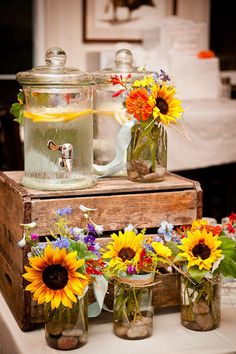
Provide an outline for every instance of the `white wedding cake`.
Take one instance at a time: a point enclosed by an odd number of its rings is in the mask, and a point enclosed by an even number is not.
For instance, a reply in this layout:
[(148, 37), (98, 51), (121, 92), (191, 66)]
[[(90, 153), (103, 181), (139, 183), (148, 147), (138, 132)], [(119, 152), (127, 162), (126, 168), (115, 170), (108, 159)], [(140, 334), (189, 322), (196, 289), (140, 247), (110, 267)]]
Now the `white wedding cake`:
[(160, 29), (160, 45), (167, 50), (169, 58), (168, 62), (170, 63), (169, 72), (178, 91), (178, 96), (182, 99), (217, 99), (220, 95), (221, 86), (220, 79), (219, 60), (217, 57), (203, 58), (198, 58), (198, 53), (207, 49), (206, 44), (206, 40), (207, 36), (206, 31), (206, 25), (202, 23), (197, 23), (190, 20), (181, 19), (176, 17), (171, 17), (165, 19)]

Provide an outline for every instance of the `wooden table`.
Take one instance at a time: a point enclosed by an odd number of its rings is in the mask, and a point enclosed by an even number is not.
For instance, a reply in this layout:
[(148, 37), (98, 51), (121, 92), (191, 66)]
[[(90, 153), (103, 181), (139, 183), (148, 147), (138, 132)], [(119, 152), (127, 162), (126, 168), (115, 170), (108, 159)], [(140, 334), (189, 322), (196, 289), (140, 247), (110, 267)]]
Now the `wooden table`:
[[(114, 335), (112, 331), (112, 318), (110, 313), (101, 314), (97, 319), (90, 320), (89, 327), (89, 336), (88, 343), (83, 347), (69, 352), (76, 354), (106, 354), (110, 353), (115, 354), (177, 354), (236, 354), (236, 283), (232, 283), (235, 287), (229, 291), (226, 287), (222, 289), (222, 297), (221, 306), (222, 320), (219, 328), (208, 332), (198, 332), (189, 330), (180, 325), (179, 312), (167, 312), (163, 310), (154, 316), (154, 322), (153, 335), (149, 338), (137, 341), (130, 341), (119, 338)], [(35, 330), (31, 332), (21, 332), (2, 296), (0, 294), (0, 354), (50, 354), (62, 352), (49, 348), (46, 344), (44, 337), (44, 329)]]

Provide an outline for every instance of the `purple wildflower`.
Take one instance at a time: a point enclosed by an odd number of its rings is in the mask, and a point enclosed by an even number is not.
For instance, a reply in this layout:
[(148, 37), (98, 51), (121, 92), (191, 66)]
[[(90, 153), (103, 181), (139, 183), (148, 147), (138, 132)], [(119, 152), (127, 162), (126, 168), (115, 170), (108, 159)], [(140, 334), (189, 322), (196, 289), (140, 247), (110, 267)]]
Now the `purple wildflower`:
[(70, 244), (70, 240), (69, 242), (68, 238), (61, 236), (54, 242), (53, 243), (53, 244), (55, 248), (58, 247), (60, 249), (64, 248), (68, 248)]
[(70, 207), (64, 207), (66, 208), (57, 209), (56, 212), (57, 215), (62, 217), (66, 215), (68, 215), (72, 213), (72, 208)]
[(39, 237), (39, 235), (35, 233), (31, 233), (31, 240), (34, 241), (38, 241)]
[(93, 224), (89, 223), (87, 224), (88, 234), (95, 236), (95, 237), (98, 236), (98, 235), (95, 228)]
[(84, 241), (86, 244), (95, 245), (95, 240), (96, 240), (95, 236), (91, 235), (93, 234), (88, 234), (84, 239)]
[(150, 251), (155, 252), (153, 248), (150, 244), (146, 244), (146, 247), (144, 247), (148, 250), (146, 251)]
[(127, 273), (131, 275), (135, 274), (136, 272), (136, 267), (131, 265), (128, 265), (127, 269)]
[(160, 76), (159, 76), (162, 81), (170, 81), (171, 80), (168, 74), (162, 69), (160, 69)]

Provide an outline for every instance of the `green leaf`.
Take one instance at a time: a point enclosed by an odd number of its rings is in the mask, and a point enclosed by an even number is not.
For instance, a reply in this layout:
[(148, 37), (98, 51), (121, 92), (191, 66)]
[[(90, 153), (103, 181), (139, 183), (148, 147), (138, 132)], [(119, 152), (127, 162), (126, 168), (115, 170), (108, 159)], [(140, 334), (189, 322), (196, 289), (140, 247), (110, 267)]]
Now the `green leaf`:
[(187, 259), (183, 257), (179, 254), (177, 254), (174, 260), (174, 262), (185, 262), (186, 260)]
[(84, 258), (82, 259), (88, 260), (97, 259), (98, 257), (92, 251), (88, 251), (87, 247), (84, 243), (79, 241), (75, 241), (71, 240), (70, 243), (69, 249), (72, 251), (77, 251), (77, 257), (80, 259)]
[(10, 112), (15, 118), (14, 120), (18, 122), (19, 124), (23, 124), (24, 120), (23, 113), (23, 106), (19, 103), (13, 103), (11, 107)]
[(203, 278), (207, 275), (208, 271), (203, 269), (201, 270), (196, 266), (189, 268), (189, 270), (188, 270), (191, 277), (195, 280), (196, 280), (196, 282), (200, 283)]
[(236, 278), (236, 242), (231, 238), (226, 236), (222, 236), (218, 239), (222, 242), (220, 246), (220, 247), (224, 256), (215, 272), (221, 272), (225, 277), (232, 277)]
[(17, 96), (18, 101), (17, 103), (13, 103), (11, 107), (10, 112), (15, 118), (14, 120), (18, 122), (18, 123), (22, 125), (24, 122), (23, 109), (23, 105), (25, 100), (24, 99), (24, 95), (22, 90), (21, 89)]
[(84, 258), (85, 258), (87, 251), (88, 253), (87, 248), (85, 244), (79, 241), (78, 242), (72, 241), (71, 241), (69, 249), (72, 251), (77, 251), (77, 257), (81, 259)]
[(227, 277), (231, 277), (236, 278), (236, 262), (231, 256), (225, 255), (225, 256), (221, 261), (217, 269), (216, 268), (216, 273), (220, 273), (224, 276)]
[(236, 258), (236, 242), (231, 238), (226, 236), (222, 236), (217, 239), (222, 242), (220, 246), (220, 247), (223, 251), (224, 254), (224, 250), (232, 250), (232, 251), (234, 254)]
[(177, 256), (180, 252), (179, 248), (178, 248), (176, 243), (174, 241), (170, 241), (166, 243), (166, 246), (172, 251), (172, 255), (175, 256)]

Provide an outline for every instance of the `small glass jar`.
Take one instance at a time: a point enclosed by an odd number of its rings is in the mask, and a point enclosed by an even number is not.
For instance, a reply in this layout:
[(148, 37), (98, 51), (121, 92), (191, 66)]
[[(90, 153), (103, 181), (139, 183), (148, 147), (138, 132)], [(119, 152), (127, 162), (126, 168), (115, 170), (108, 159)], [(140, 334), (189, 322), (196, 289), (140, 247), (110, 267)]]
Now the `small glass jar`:
[(151, 129), (144, 129), (141, 124), (137, 123), (132, 127), (131, 132), (131, 140), (127, 150), (127, 169), (128, 179), (134, 182), (155, 182), (162, 181), (167, 172), (167, 134), (163, 126), (159, 126), (154, 124)]
[(54, 47), (48, 50), (45, 57), (47, 65), (34, 68), (28, 71), (18, 73), (16, 77), (23, 88), (24, 98), (24, 147), (25, 173), (21, 183), (25, 186), (33, 189), (52, 190), (60, 190), (85, 188), (95, 184), (95, 179), (93, 173), (93, 100), (94, 82), (92, 76), (82, 73), (79, 69), (65, 67), (66, 55), (62, 49)]
[(153, 327), (153, 315), (154, 311), (153, 302), (153, 276), (148, 274), (144, 282), (143, 281), (143, 277), (138, 275), (123, 279), (124, 278), (116, 278), (114, 285), (114, 294), (113, 317), (113, 332), (119, 337), (132, 340), (143, 339), (151, 336)]
[(200, 283), (196, 283), (196, 281), (183, 276), (181, 278), (181, 324), (185, 327), (192, 330), (199, 331), (208, 331), (217, 328), (219, 325), (221, 316), (220, 309), (220, 289), (221, 279), (219, 275), (211, 279), (204, 278)]
[[(105, 165), (111, 162), (115, 158), (116, 154), (117, 135), (122, 125), (126, 123), (127, 119), (126, 109), (123, 107), (124, 95), (123, 93), (116, 97), (112, 97), (114, 93), (123, 88), (121, 85), (112, 85), (111, 78), (115, 75), (120, 76), (121, 74), (123, 79), (126, 79), (129, 74), (130, 76), (127, 80), (127, 86), (130, 86), (132, 82), (138, 79), (142, 79), (144, 77), (144, 73), (139, 71), (138, 68), (133, 66), (133, 57), (131, 52), (126, 49), (122, 49), (116, 52), (113, 67), (104, 69), (93, 74), (96, 82), (96, 90), (94, 98), (94, 107), (95, 111), (94, 116), (94, 163), (98, 165)], [(150, 74), (146, 72), (145, 75)]]
[(50, 303), (45, 305), (45, 337), (47, 345), (55, 349), (62, 350), (70, 350), (78, 348), (83, 346), (87, 343), (88, 331), (88, 309), (87, 296), (85, 296), (76, 302), (71, 309), (61, 305), (58, 309), (51, 310)]

